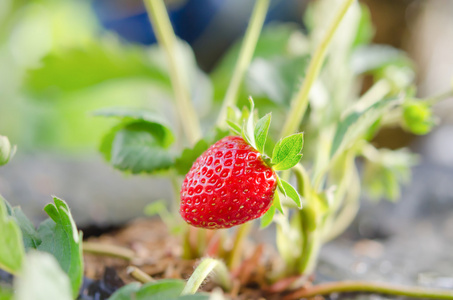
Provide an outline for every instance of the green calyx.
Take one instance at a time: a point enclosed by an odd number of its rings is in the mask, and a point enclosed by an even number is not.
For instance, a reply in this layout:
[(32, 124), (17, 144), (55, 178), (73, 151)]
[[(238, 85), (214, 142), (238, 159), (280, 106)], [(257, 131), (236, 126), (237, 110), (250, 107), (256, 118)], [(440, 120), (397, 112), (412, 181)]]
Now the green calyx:
[[(233, 133), (242, 136), (245, 141), (261, 154), (261, 157), (265, 163), (275, 171), (281, 171), (288, 170), (298, 164), (302, 156), (301, 152), (303, 148), (304, 140), (303, 133), (297, 133), (283, 138), (277, 142), (273, 148), (271, 157), (265, 153), (266, 144), (271, 121), (271, 113), (267, 114), (258, 120), (253, 99), (249, 96), (250, 108), (244, 108), (241, 112), (236, 108), (228, 108), (227, 115), (227, 123)], [(283, 208), (280, 199), (279, 193), (293, 201), (299, 209), (301, 206), (301, 197), (295, 188), (288, 182), (282, 179), (277, 175), (278, 190), (275, 193), (273, 204), (266, 214), (262, 217), (262, 228), (270, 224), (273, 216), (277, 210), (283, 213)]]
[(300, 160), (302, 156), (301, 152), (303, 148), (304, 140), (303, 132), (297, 133), (283, 138), (276, 143), (272, 152), (272, 156), (268, 156), (265, 152), (265, 148), (271, 121), (271, 113), (269, 113), (255, 122), (255, 117), (257, 113), (254, 108), (254, 100), (249, 96), (250, 108), (251, 109), (245, 108), (241, 111), (236, 108), (229, 108), (227, 114), (227, 123), (234, 134), (241, 135), (245, 141), (261, 154), (264, 161), (275, 171), (281, 171), (290, 169), (296, 165)]

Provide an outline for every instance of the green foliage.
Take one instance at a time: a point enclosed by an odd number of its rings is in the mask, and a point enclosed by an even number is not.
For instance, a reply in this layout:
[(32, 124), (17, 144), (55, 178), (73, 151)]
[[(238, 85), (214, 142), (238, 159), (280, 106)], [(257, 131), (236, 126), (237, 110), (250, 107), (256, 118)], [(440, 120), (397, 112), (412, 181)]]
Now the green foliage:
[(14, 219), (19, 226), (21, 230), (22, 234), (24, 247), (27, 252), (31, 249), (36, 249), (42, 242), (40, 237), (34, 226), (30, 220), (25, 216), (20, 207), (13, 207), (10, 214)]
[(50, 218), (40, 224), (38, 232), (42, 242), (37, 249), (52, 254), (57, 260), (63, 271), (69, 276), (72, 289), (73, 298), (77, 296), (82, 283), (83, 271), (82, 238), (82, 234), (78, 232), (68, 206), (63, 200), (54, 197), (54, 204), (48, 204), (44, 209)]
[(303, 137), (303, 133), (299, 133), (288, 136), (282, 139), (275, 145), (272, 156), (272, 162), (274, 170), (286, 170), (291, 168), (297, 164), (300, 160), (303, 155), (299, 153), (302, 151), (304, 141)]
[(173, 155), (169, 150), (169, 146), (174, 142), (174, 136), (166, 121), (154, 112), (131, 109), (120, 109), (113, 108), (95, 112), (95, 114), (99, 116), (120, 118), (120, 123), (104, 136), (101, 144), (100, 149), (105, 159), (111, 163), (114, 167), (124, 171), (129, 171), (133, 173), (138, 173), (145, 172), (150, 173), (162, 170), (168, 169), (173, 165), (174, 159)]
[[(290, 275), (312, 272), (321, 244), (347, 227), (358, 207), (359, 189), (362, 185), (375, 197), (398, 198), (400, 184), (410, 177), (410, 168), (416, 161), (407, 150), (393, 151), (373, 148), (369, 143), (382, 127), (400, 122), (405, 129), (416, 134), (426, 134), (435, 125), (429, 101), (415, 101), (411, 91), (414, 78), (413, 64), (404, 52), (388, 46), (368, 45), (374, 32), (368, 9), (351, 0), (349, 9), (326, 36), (326, 27), (335, 16), (338, 1), (324, 0), (312, 3), (307, 10), (306, 22), (309, 34), (289, 24), (269, 25), (262, 33), (238, 96), (242, 104), (250, 94), (255, 97), (257, 106), (273, 111), (273, 127), (270, 113), (258, 120), (254, 102), (250, 99), (250, 109), (228, 108), (227, 123), (234, 134), (242, 135), (247, 142), (261, 153), (264, 161), (276, 171), (291, 170), (277, 178), (278, 186), (271, 208), (261, 217), (261, 226), (265, 227), (275, 221), (277, 225), (277, 245)], [(8, 27), (14, 28), (14, 35), (2, 37), (14, 43), (5, 45), (5, 49), (22, 49), (28, 55), (19, 58), (22, 68), (10, 77), (20, 78), (26, 73), (23, 90), (37, 102), (17, 102), (8, 103), (10, 111), (23, 106), (28, 110), (21, 118), (28, 122), (22, 126), (47, 135), (33, 135), (33, 139), (43, 144), (55, 142), (74, 145), (98, 134), (112, 124), (91, 123), (83, 118), (87, 112), (106, 105), (127, 105), (131, 107), (163, 107), (162, 112), (174, 107), (166, 97), (172, 96), (168, 62), (158, 47), (142, 47), (123, 44), (115, 37), (95, 34), (95, 25), (86, 26), (71, 16), (71, 8), (88, 7), (78, 2), (39, 1), (50, 11), (58, 8), (59, 23), (52, 16), (48, 32), (59, 31), (60, 38), (35, 42), (35, 37), (24, 38), (20, 33), (42, 26), (49, 18), (31, 5), (26, 7), (24, 16), (0, 17), (0, 35)], [(83, 274), (81, 239), (66, 203), (56, 197), (45, 209), (50, 218), (42, 223), (37, 231), (19, 208), (12, 208), (5, 202), (0, 203), (0, 266), (13, 273), (20, 272), (25, 251), (29, 252), (22, 279), (17, 286), (19, 299), (68, 299), (76, 297)], [(214, 140), (206, 135), (193, 146), (195, 138), (187, 138), (192, 146), (184, 149), (186, 140), (179, 136), (175, 138), (172, 128), (190, 126), (180, 121), (170, 124), (159, 113), (140, 109), (115, 108), (97, 111), (96, 115), (116, 119), (116, 123), (102, 139), (99, 151), (115, 168), (132, 173), (154, 173), (170, 170), (172, 175), (184, 175)], [(211, 100), (223, 99), (239, 52), (240, 42), (233, 46), (211, 75), (212, 81), (198, 69), (191, 47), (177, 40), (173, 58), (183, 82), (176, 84), (190, 89), (190, 97), (203, 125), (213, 123)], [(117, 291), (111, 299), (207, 299), (206, 295), (180, 296), (185, 284), (180, 280), (164, 280), (143, 285), (130, 284)], [(272, 150), (272, 144), (286, 119), (303, 128), (307, 135), (306, 143), (303, 132), (280, 138)], [(147, 207), (147, 213), (159, 213), (167, 224), (175, 223), (161, 201)], [(306, 97), (294, 97), (311, 58), (320, 69), (308, 68)], [(0, 165), (11, 159), (11, 145), (0, 136)], [(291, 110), (303, 103), (306, 113), (299, 118), (282, 117), (292, 99)], [(371, 74), (376, 83), (361, 97), (358, 91), (364, 74)], [(362, 178), (358, 177), (354, 159), (361, 154), (365, 158)], [(304, 158), (310, 161), (308, 169), (294, 167), (299, 163), (304, 142), (307, 147)], [(297, 174), (298, 190), (289, 184), (291, 174)], [(40, 285), (46, 288), (46, 298), (34, 290)], [(0, 66), (12, 59), (1, 52)], [(38, 254), (30, 249), (37, 249), (54, 255)], [(280, 201), (282, 193), (292, 201)], [(270, 159), (264, 151), (273, 152)], [(58, 284), (57, 288), (51, 286), (52, 280)], [(225, 133), (218, 131), (214, 139)], [(189, 110), (178, 114), (188, 116)], [(290, 214), (287, 209), (296, 207)]]
[(194, 147), (185, 148), (178, 157), (176, 157), (175, 161), (173, 166), (177, 173), (181, 175), (187, 174), (194, 163), (199, 156), (208, 149), (210, 145), (229, 135), (229, 131), (223, 130), (217, 128), (212, 134), (206, 136), (202, 139), (197, 142)]
[(165, 299), (178, 298), (185, 286), (185, 281), (181, 280), (169, 279), (161, 280), (157, 282), (148, 283), (143, 285), (136, 293), (136, 299), (148, 299), (152, 298), (157, 300), (158, 299), (164, 300)]
[(197, 142), (193, 148), (185, 148), (182, 152), (180, 156), (175, 159), (174, 165), (176, 170), (178, 174), (183, 175), (187, 174), (195, 161), (200, 155), (208, 149), (210, 145), (208, 143), (205, 139), (202, 139)]
[[(271, 206), (265, 214), (261, 217), (260, 228), (263, 229), (267, 227), (272, 223), (275, 213), (276, 208), (275, 205), (271, 205)], [(274, 201), (276, 201), (275, 199), (274, 197)], [(277, 195), (276, 197), (278, 197)]]
[[(44, 209), (50, 218), (42, 222), (37, 230), (19, 207), (11, 207), (4, 199), (0, 197), (0, 216), (5, 215), (8, 220), (9, 227), (0, 232), (11, 233), (11, 227), (17, 232), (15, 238), (7, 234), (0, 235), (0, 239), (4, 237), (9, 237), (9, 242), (1, 243), (0, 251), (5, 251), (0, 257), (0, 267), (12, 273), (23, 272), (29, 272), (28, 266), (20, 268), (21, 265), (29, 264), (27, 262), (17, 265), (18, 261), (16, 257), (23, 258), (25, 251), (34, 253), (32, 256), (41, 257), (34, 260), (46, 259), (46, 257), (35, 251), (37, 250), (50, 253), (55, 258), (59, 265), (58, 270), (53, 270), (48, 276), (54, 276), (53, 273), (59, 274), (61, 269), (65, 272), (64, 276), (69, 282), (73, 297), (77, 296), (82, 282), (83, 272), (82, 239), (82, 234), (78, 232), (68, 206), (64, 201), (58, 198), (54, 197), (54, 204), (48, 204)], [(2, 258), (6, 258), (9, 264), (16, 263), (16, 269), (6, 268), (2, 267)], [(44, 265), (51, 268), (52, 262), (46, 262)], [(7, 252), (13, 253), (15, 257), (8, 257)], [(34, 283), (29, 284), (39, 285), (39, 279)], [(62, 292), (57, 289), (54, 292)], [(24, 292), (24, 295), (31, 295)]]
[(135, 173), (147, 172), (149, 173), (161, 170), (168, 169), (173, 163), (173, 156), (160, 144), (158, 139), (153, 135), (153, 131), (149, 129), (141, 124), (133, 124), (116, 132), (112, 145), (111, 160), (112, 165), (120, 170)]
[(169, 81), (167, 73), (159, 68), (155, 62), (150, 61), (147, 51), (141, 47), (133, 46), (124, 46), (119, 41), (112, 38), (105, 38), (80, 47), (71, 48), (64, 52), (58, 53), (52, 53), (43, 59), (41, 67), (37, 69), (30, 70), (27, 77), (26, 86), (31, 93), (43, 95), (50, 95), (58, 93), (65, 93), (78, 91), (111, 80), (115, 80), (137, 78), (147, 78), (158, 84), (169, 86)]
[(56, 299), (63, 300), (72, 300), (77, 296), (78, 292), (76, 293), (72, 290), (70, 281), (67, 275), (60, 267), (54, 256), (44, 252), (31, 251), (27, 255), (21, 275), (15, 282), (15, 300), (31, 300), (29, 299), (40, 300)]
[(172, 131), (169, 126), (167, 121), (160, 115), (155, 112), (141, 109), (121, 108), (108, 108), (95, 111), (93, 115), (97, 116), (110, 117), (119, 119), (121, 123), (129, 125), (131, 124), (144, 122), (149, 124), (155, 126), (154, 130), (156, 137), (158, 137), (160, 142), (164, 147), (168, 147), (172, 144), (174, 140), (174, 136)]
[(299, 194), (295, 188), (289, 183), (286, 181), (282, 179), (280, 179), (283, 189), (284, 194), (296, 203), (297, 207), (301, 208), (302, 207), (301, 198)]
[(375, 149), (369, 145), (364, 149), (363, 154), (367, 159), (365, 162), (363, 178), (364, 187), (369, 196), (375, 199), (378, 199), (383, 197), (388, 200), (395, 201), (400, 197), (400, 187), (402, 183), (407, 183), (410, 178), (411, 171), (411, 167), (417, 163), (418, 157), (412, 153), (407, 149), (392, 150), (386, 149)]
[(387, 45), (367, 45), (356, 48), (352, 54), (350, 63), (353, 71), (357, 74), (372, 72), (376, 72), (390, 66), (398, 66), (398, 68), (412, 68), (413, 64), (405, 52), (403, 51)]
[(264, 150), (268, 134), (268, 132), (271, 120), (271, 113), (269, 113), (257, 121), (255, 128), (254, 133), (256, 148), (260, 153), (264, 153)]
[(374, 35), (375, 31), (371, 19), (371, 14), (367, 6), (361, 3), (360, 8), (360, 19), (359, 23), (357, 27), (357, 31), (355, 39), (353, 45), (354, 48), (361, 45), (365, 45), (370, 43)]
[(283, 214), (283, 209), (280, 198), (278, 191), (276, 191), (274, 195), (274, 197), (272, 205), (274, 207), (278, 210)]
[(385, 98), (373, 103), (364, 103), (365, 105), (360, 107), (360, 103), (356, 104), (355, 109), (352, 109), (350, 113), (345, 116), (337, 127), (333, 141), (330, 153), (331, 158), (351, 146), (351, 144), (364, 135), (371, 126), (382, 116), (401, 102), (401, 98)]
[(109, 300), (128, 300), (132, 299), (132, 295), (136, 294), (137, 291), (141, 288), (141, 284), (137, 282), (133, 282), (122, 287), (116, 291), (115, 292), (115, 293), (110, 296)]
[(0, 285), (0, 300), (12, 300), (14, 295), (13, 290), (8, 287), (3, 287), (1, 283)]
[(20, 228), (16, 223), (13, 218), (8, 215), (6, 205), (4, 199), (0, 196), (0, 268), (14, 274), (16, 274), (20, 271), (23, 264), (25, 253), (24, 247), (22, 243), (22, 236)]
[(253, 61), (249, 69), (246, 84), (247, 91), (255, 97), (265, 98), (270, 100), (277, 105), (287, 105), (298, 87), (299, 87), (302, 77), (309, 61), (309, 57), (304, 55), (300, 57), (284, 57), (280, 56), (267, 59), (257, 58)]
[[(300, 160), (302, 156), (301, 152), (303, 147), (303, 133), (295, 134), (287, 137), (279, 141), (273, 149), (273, 155), (271, 160), (265, 153), (265, 148), (271, 121), (271, 115), (270, 113), (261, 118), (255, 123), (255, 117), (257, 113), (254, 108), (254, 100), (249, 96), (250, 110), (245, 106), (241, 113), (237, 108), (229, 108), (227, 115), (227, 122), (233, 132), (241, 134), (244, 140), (261, 153), (265, 163), (270, 165), (274, 171), (287, 170), (295, 166)], [(261, 228), (265, 228), (272, 222), (276, 209), (283, 213), (283, 208), (279, 194), (276, 190), (274, 196), (273, 203), (269, 209), (261, 219)], [(277, 175), (277, 182), (279, 186), (279, 190), (294, 201), (299, 208), (301, 205), (301, 200), (299, 195), (294, 188), (287, 182), (281, 180)], [(239, 121), (243, 123), (242, 129), (238, 126)]]
[[(299, 32), (296, 26), (289, 24), (272, 24), (264, 28), (259, 38), (253, 55), (254, 59), (251, 65), (253, 66), (256, 61), (268, 61), (274, 58), (280, 57), (280, 62), (276, 62), (271, 68), (279, 69), (291, 69), (296, 70), (296, 66), (290, 60), (292, 54), (290, 45), (290, 37), (294, 34)], [(213, 72), (211, 76), (215, 89), (214, 99), (223, 99), (227, 89), (229, 82), (239, 51), (242, 42), (240, 41), (232, 46)], [(258, 68), (253, 72), (250, 67), (247, 77), (252, 78), (252, 80), (246, 80), (245, 90), (237, 97), (244, 98), (251, 94), (253, 89), (260, 87), (265, 88), (265, 85), (255, 79), (257, 74)], [(271, 83), (272, 72), (266, 72), (266, 83)], [(272, 98), (278, 103), (282, 103), (282, 95), (278, 96), (276, 93), (272, 93), (278, 97)], [(288, 84), (279, 79), (282, 86), (286, 86)], [(294, 76), (289, 80), (294, 81)], [(273, 87), (276, 82), (272, 82)]]
[(153, 299), (160, 300), (177, 300), (181, 299), (192, 300), (205, 300), (209, 299), (209, 295), (205, 294), (199, 294), (179, 296), (184, 288), (185, 284), (184, 280), (165, 279), (154, 282), (148, 283), (141, 286), (137, 283), (132, 283), (125, 286), (116, 291), (109, 299), (112, 300), (126, 300), (130, 299), (141, 300)]

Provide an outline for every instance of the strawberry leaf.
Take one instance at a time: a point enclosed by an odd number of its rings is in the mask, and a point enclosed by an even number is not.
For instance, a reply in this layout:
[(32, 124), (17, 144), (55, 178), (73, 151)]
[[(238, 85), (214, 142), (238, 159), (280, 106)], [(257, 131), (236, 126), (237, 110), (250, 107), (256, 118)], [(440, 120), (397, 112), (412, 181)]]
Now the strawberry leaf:
[(177, 279), (164, 279), (154, 282), (150, 282), (145, 284), (135, 293), (134, 297), (130, 298), (140, 300), (151, 299), (173, 299), (178, 297), (181, 293), (185, 286), (185, 281)]
[(284, 214), (283, 212), (283, 208), (281, 204), (279, 193), (276, 190), (274, 197), (273, 203), (272, 206), (273, 206), (279, 210), (282, 214)]
[(17, 273), (22, 267), (25, 255), (25, 252), (22, 240), (22, 236), (21, 231), (18, 225), (13, 218), (9, 216), (7, 212), (7, 208), (5, 202), (0, 195), (0, 264), (0, 268), (5, 270), (11, 273)]
[(297, 133), (284, 138), (279, 141), (275, 146), (273, 152), (271, 161), (273, 165), (273, 170), (286, 170), (296, 165), (300, 160), (302, 156), (300, 153), (303, 147), (304, 138), (303, 137), (303, 133)]
[(141, 109), (123, 108), (107, 108), (98, 110), (93, 113), (96, 116), (111, 117), (119, 119), (123, 124), (140, 123), (142, 122), (154, 125), (153, 131), (156, 136), (159, 140), (163, 147), (167, 147), (171, 145), (174, 140), (174, 136), (168, 122), (160, 115), (153, 111), (145, 110)]
[(50, 253), (56, 258), (59, 263), (61, 268), (68, 274), (71, 282), (73, 297), (77, 297), (82, 282), (83, 272), (82, 237), (78, 232), (68, 206), (64, 201), (58, 198), (54, 197), (54, 204), (47, 204), (44, 209), (50, 218), (40, 224), (38, 232), (42, 242), (38, 247), (38, 250)]
[(174, 164), (175, 168), (178, 173), (178, 174), (183, 175), (187, 174), (195, 161), (201, 154), (209, 148), (209, 145), (207, 141), (203, 139), (201, 139), (201, 140), (197, 142), (193, 148), (188, 148), (184, 149), (180, 156), (176, 159)]
[(59, 266), (54, 256), (44, 252), (32, 251), (27, 256), (21, 274), (14, 283), (16, 292), (14, 299), (18, 300), (39, 299), (48, 299), (69, 300), (77, 298), (78, 290), (77, 294), (71, 293), (71, 285), (68, 277)]
[(157, 171), (168, 169), (173, 165), (173, 156), (167, 149), (162, 147), (160, 143), (152, 133), (152, 129), (149, 128), (148, 124), (139, 123), (130, 125), (123, 129), (117, 132), (113, 141), (111, 155), (111, 162), (114, 167), (123, 171), (129, 171), (134, 174), (144, 172), (151, 173)]
[(273, 169), (277, 171), (282, 170), (287, 170), (295, 166), (299, 162), (302, 157), (302, 154), (298, 154), (298, 155), (292, 157), (285, 160), (279, 164), (275, 166), (273, 166)]
[[(20, 228), (22, 233), (23, 243), (26, 251), (32, 249), (36, 249), (41, 242), (37, 232), (32, 222), (25, 216), (20, 207), (11, 207), (9, 203), (4, 198), (3, 201), (6, 206), (7, 214), (14, 219), (17, 224)], [(0, 197), (0, 202), (1, 201), (1, 195)]]
[(167, 72), (160, 67), (158, 61), (152, 61), (151, 56), (144, 48), (135, 46), (127, 46), (117, 40), (110, 39), (102, 39), (88, 43), (84, 46), (65, 49), (64, 53), (56, 52), (50, 54), (42, 60), (39, 68), (28, 71), (25, 84), (26, 88), (32, 93), (44, 96), (51, 96), (62, 93), (78, 91), (92, 87), (97, 84), (104, 84), (110, 81), (119, 81), (123, 79), (140, 78), (147, 79), (166, 88), (170, 87), (170, 81)]
[(21, 229), (22, 233), (25, 250), (27, 251), (31, 249), (35, 249), (41, 244), (41, 240), (38, 235), (38, 233), (35, 228), (33, 224), (25, 215), (22, 211), (20, 207), (13, 207), (12, 210), (12, 216)]
[[(225, 137), (230, 135), (230, 131), (217, 128), (213, 132), (204, 138), (198, 141), (193, 148), (187, 148), (183, 150), (180, 156), (175, 159), (174, 167), (179, 174), (184, 175), (188, 173), (193, 164), (200, 155), (208, 149), (210, 145)], [(240, 131), (238, 134), (240, 135)]]
[(260, 228), (263, 229), (267, 227), (272, 223), (274, 215), (275, 215), (275, 207), (276, 206), (272, 205), (271, 206), (266, 213), (262, 216), (261, 221)]
[(120, 118), (121, 122), (118, 125), (112, 128), (110, 132), (105, 135), (101, 143), (100, 149), (105, 159), (111, 163), (115, 168), (133, 173), (140, 173), (142, 172), (151, 173), (162, 170), (168, 169), (174, 164), (173, 155), (168, 149), (174, 140), (174, 136), (166, 121), (160, 116), (153, 112), (133, 109), (125, 109), (111, 108), (95, 112), (95, 115)]
[(256, 151), (257, 149), (260, 153), (264, 153), (264, 149), (266, 142), (269, 128), (271, 120), (271, 113), (268, 113), (268, 114), (261, 118), (256, 124), (254, 132), (256, 147)]
[(191, 295), (180, 295), (182, 290), (184, 287), (184, 281), (173, 279), (163, 279), (155, 282), (147, 283), (143, 285), (134, 282), (124, 286), (116, 291), (109, 299), (112, 300), (125, 300), (134, 299), (138, 300), (157, 299), (170, 299), (175, 300), (179, 299), (196, 300), (206, 300), (211, 299), (209, 294), (202, 293), (198, 293)]
[(330, 158), (332, 158), (352, 145), (357, 139), (366, 134), (367, 131), (376, 121), (402, 101), (399, 97), (393, 98), (385, 98), (371, 104), (363, 102), (364, 103), (357, 102), (354, 109), (353, 109), (346, 115), (344, 117), (337, 127), (330, 152)]
[(286, 196), (292, 199), (300, 209), (302, 205), (301, 202), (301, 198), (299, 194), (295, 188), (289, 183), (286, 181), (282, 179), (280, 179), (282, 185), (285, 191)]

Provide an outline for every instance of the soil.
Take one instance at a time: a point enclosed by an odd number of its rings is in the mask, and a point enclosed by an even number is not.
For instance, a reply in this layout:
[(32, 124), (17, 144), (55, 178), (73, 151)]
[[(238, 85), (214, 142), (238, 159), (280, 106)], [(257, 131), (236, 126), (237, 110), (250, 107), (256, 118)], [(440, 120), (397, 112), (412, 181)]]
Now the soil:
[[(136, 258), (131, 262), (124, 259), (84, 253), (85, 273), (85, 285), (82, 291), (83, 299), (106, 299), (118, 288), (125, 284), (136, 281), (127, 271), (129, 266), (135, 266), (156, 280), (164, 278), (185, 279), (189, 278), (198, 262), (197, 260), (181, 259), (182, 250), (180, 241), (178, 237), (169, 233), (166, 226), (157, 219), (137, 219), (121, 229), (95, 237), (88, 238), (86, 242), (98, 243), (109, 245), (114, 245), (132, 249), (135, 253)], [(274, 250), (263, 245), (251, 245), (246, 246), (246, 258), (235, 274), (237, 274), (233, 280), (233, 290), (227, 295), (234, 299), (280, 299), (282, 295), (270, 292), (265, 277), (271, 262), (268, 258), (276, 255)], [(216, 286), (208, 279), (202, 287), (202, 291), (212, 291)]]

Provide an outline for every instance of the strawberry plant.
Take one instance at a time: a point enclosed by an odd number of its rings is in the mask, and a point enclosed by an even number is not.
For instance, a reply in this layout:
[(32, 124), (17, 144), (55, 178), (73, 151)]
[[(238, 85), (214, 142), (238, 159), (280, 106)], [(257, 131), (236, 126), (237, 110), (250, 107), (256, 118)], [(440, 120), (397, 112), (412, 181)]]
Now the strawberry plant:
[[(160, 201), (145, 208), (148, 214), (160, 214), (164, 222), (182, 237), (182, 258), (201, 260), (188, 281), (168, 279), (153, 282), (138, 269), (133, 277), (142, 283), (131, 283), (117, 290), (109, 299), (209, 299), (208, 294), (196, 294), (205, 278), (213, 272), (215, 282), (227, 293), (249, 265), (243, 261), (244, 243), (255, 219), (260, 219), (260, 231), (271, 225), (276, 227), (275, 243), (279, 254), (279, 267), (268, 270), (265, 281), (278, 292), (285, 292), (285, 299), (296, 299), (337, 292), (365, 291), (437, 299), (453, 299), (451, 291), (428, 290), (365, 282), (341, 282), (305, 287), (314, 272), (321, 246), (342, 233), (353, 220), (358, 210), (362, 190), (377, 198), (398, 199), (400, 184), (410, 177), (410, 167), (416, 163), (416, 157), (407, 149), (392, 150), (376, 148), (371, 141), (382, 128), (397, 126), (415, 134), (427, 134), (436, 123), (430, 107), (453, 93), (417, 100), (413, 64), (403, 52), (390, 47), (369, 44), (373, 33), (367, 9), (352, 0), (322, 0), (309, 5), (306, 18), (308, 34), (290, 26), (274, 25), (262, 30), (270, 0), (257, 0), (243, 41), (230, 50), (209, 77), (197, 67), (190, 47), (175, 37), (163, 0), (144, 0), (159, 44), (146, 50), (119, 45), (111, 40), (102, 40), (89, 52), (76, 49), (63, 56), (52, 54), (45, 59), (42, 66), (29, 71), (26, 86), (31, 94), (42, 95), (52, 86), (52, 94), (83, 91), (101, 82), (115, 80), (116, 84), (125, 78), (145, 78), (160, 87), (172, 102), (154, 100), (150, 110), (137, 107), (106, 107), (93, 112), (97, 119), (115, 120), (114, 126), (101, 138), (100, 153), (116, 169), (129, 173), (168, 176), (175, 189), (171, 213)], [(87, 243), (82, 248), (82, 238), (64, 201), (55, 197), (54, 202), (44, 208), (49, 217), (36, 229), (21, 211), (0, 198), (0, 268), (15, 275), (14, 286), (2, 289), (5, 299), (73, 299), (79, 295), (83, 273), (82, 251), (131, 259), (118, 248), (97, 248)], [(101, 57), (111, 72), (94, 72), (92, 77), (71, 80), (80, 65), (87, 65)], [(7, 164), (14, 152), (8, 140), (0, 136), (0, 165)], [(361, 87), (364, 77), (372, 77), (373, 84), (362, 93)], [(104, 59), (109, 45), (115, 45), (111, 55), (117, 63)], [(74, 69), (73, 73), (60, 69), (66, 64)], [(356, 162), (362, 160), (362, 174)], [(217, 291), (212, 295), (222, 298), (222, 293)], [(47, 288), (42, 295), (40, 285)]]

